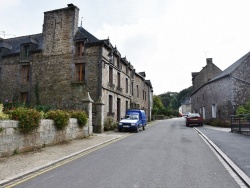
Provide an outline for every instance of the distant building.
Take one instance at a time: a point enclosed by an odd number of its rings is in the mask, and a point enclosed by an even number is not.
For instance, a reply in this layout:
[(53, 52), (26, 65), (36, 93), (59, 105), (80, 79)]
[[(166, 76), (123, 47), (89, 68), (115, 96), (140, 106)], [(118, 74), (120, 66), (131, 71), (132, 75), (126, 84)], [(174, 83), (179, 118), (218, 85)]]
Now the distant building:
[(95, 115), (97, 111), (95, 107), (96, 104), (103, 104), (103, 112), (104, 116), (101, 119), (112, 116), (116, 122), (125, 115), (126, 109), (132, 108), (145, 109), (149, 122), (151, 119), (151, 114), (153, 103), (153, 88), (150, 80), (146, 80), (146, 76), (145, 72), (137, 73), (131, 63), (124, 56), (123, 58), (117, 48), (112, 45), (109, 39), (100, 40), (84, 29), (82, 26), (78, 27), (79, 12), (79, 8), (69, 3), (68, 7), (60, 9), (44, 12), (43, 32), (38, 34), (6, 39), (0, 39), (0, 102), (4, 102), (7, 99), (15, 101), (24, 102), (33, 105), (41, 104), (54, 106), (64, 109), (82, 109), (82, 99), (89, 93), (94, 102), (93, 111), (93, 124), (95, 127)]
[(191, 100), (192, 112), (197, 112), (202, 114), (203, 118), (207, 119), (214, 118), (225, 119), (229, 119), (231, 115), (235, 114), (235, 111), (238, 106), (243, 104), (249, 99), (250, 95), (250, 57), (250, 53), (248, 53), (241, 58), (226, 69), (222, 71), (215, 65), (212, 63), (212, 59), (210, 58), (207, 59), (207, 64), (200, 72), (192, 73), (193, 92), (191, 95)]
[(191, 112), (191, 98), (187, 97), (181, 104), (181, 105), (179, 109), (179, 113), (183, 114), (186, 113)]

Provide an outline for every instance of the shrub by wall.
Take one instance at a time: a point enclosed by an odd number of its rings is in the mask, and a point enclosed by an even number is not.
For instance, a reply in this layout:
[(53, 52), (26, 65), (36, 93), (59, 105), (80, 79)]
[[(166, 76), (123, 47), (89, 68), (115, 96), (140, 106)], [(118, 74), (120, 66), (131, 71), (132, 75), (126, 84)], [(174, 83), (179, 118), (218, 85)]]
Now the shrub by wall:
[(41, 117), (40, 113), (36, 110), (35, 109), (31, 109), (20, 107), (17, 108), (12, 110), (11, 110), (8, 112), (12, 120), (14, 120), (19, 121), (18, 126), (20, 132), (26, 134), (31, 132), (39, 127), (39, 122), (41, 118)]
[(9, 118), (9, 116), (7, 114), (3, 113), (3, 108), (4, 110), (3, 104), (0, 104), (0, 120), (10, 119)]
[(86, 113), (84, 112), (86, 111), (73, 110), (75, 111), (70, 111), (70, 114), (71, 118), (75, 118), (79, 121), (78, 122), (79, 127), (82, 127), (86, 125), (88, 118)]
[(62, 110), (51, 110), (46, 113), (47, 114), (47, 118), (50, 119), (54, 120), (56, 128), (59, 130), (63, 130), (68, 124), (69, 118), (70, 118), (70, 114), (66, 111)]

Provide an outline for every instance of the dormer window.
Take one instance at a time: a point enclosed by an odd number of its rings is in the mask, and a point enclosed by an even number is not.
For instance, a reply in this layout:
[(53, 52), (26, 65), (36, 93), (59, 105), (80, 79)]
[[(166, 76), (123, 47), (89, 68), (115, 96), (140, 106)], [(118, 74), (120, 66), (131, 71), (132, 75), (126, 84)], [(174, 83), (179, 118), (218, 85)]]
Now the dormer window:
[(84, 42), (76, 42), (76, 56), (81, 57), (83, 56), (84, 46)]
[(30, 45), (23, 45), (21, 49), (21, 58), (24, 59), (28, 59), (30, 54)]

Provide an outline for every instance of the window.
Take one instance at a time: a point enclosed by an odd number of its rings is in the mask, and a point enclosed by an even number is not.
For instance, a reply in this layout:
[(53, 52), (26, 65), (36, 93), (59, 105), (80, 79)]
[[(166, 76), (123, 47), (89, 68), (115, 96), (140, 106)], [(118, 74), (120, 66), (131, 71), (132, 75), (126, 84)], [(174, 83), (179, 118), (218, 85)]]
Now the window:
[(203, 107), (203, 119), (205, 119), (205, 107)]
[(22, 83), (24, 84), (29, 82), (29, 73), (30, 65), (23, 65), (22, 68)]
[(126, 86), (126, 93), (128, 93), (128, 78), (126, 78), (126, 84), (125, 82)]
[(109, 83), (112, 84), (113, 84), (113, 68), (111, 67), (109, 67)]
[(212, 106), (212, 118), (216, 118), (216, 105), (214, 103)]
[(77, 42), (76, 45), (76, 56), (81, 57), (83, 56), (84, 44), (83, 42)]
[(131, 93), (133, 97), (134, 95), (134, 89), (133, 86), (134, 88), (134, 83), (132, 81), (131, 84)]
[(118, 57), (117, 62), (117, 68), (120, 69), (120, 59)]
[(113, 103), (113, 99), (112, 95), (109, 95), (109, 112), (111, 115), (112, 111)]
[(128, 109), (128, 101), (126, 101), (126, 112)]
[(117, 72), (117, 80), (118, 84), (117, 82), (117, 87), (120, 88), (121, 87), (120, 82), (121, 84), (121, 77), (119, 72)]
[(28, 99), (28, 92), (21, 92), (20, 94), (22, 104), (23, 103), (27, 103)]
[(75, 81), (78, 82), (83, 82), (85, 79), (85, 64), (83, 63), (79, 64), (75, 64)]
[(146, 97), (146, 90), (145, 93), (145, 102), (147, 98)]
[(30, 46), (29, 45), (26, 45), (22, 46), (21, 54), (21, 58), (24, 59), (25, 59), (29, 58), (30, 48)]
[(144, 94), (145, 94), (143, 89), (143, 101), (144, 99)]
[(137, 86), (137, 96), (139, 99), (139, 86), (137, 84), (136, 88)]

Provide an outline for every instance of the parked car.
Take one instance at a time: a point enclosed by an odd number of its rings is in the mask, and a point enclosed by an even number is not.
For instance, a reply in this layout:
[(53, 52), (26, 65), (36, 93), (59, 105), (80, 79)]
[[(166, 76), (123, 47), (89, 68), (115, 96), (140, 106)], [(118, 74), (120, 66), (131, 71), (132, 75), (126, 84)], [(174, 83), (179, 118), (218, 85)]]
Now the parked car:
[(186, 112), (182, 114), (182, 117), (186, 117), (190, 114), (192, 114), (190, 112)]
[(128, 109), (125, 116), (118, 124), (118, 129), (121, 133), (122, 130), (136, 130), (134, 131), (139, 132), (139, 129), (142, 128), (145, 130), (145, 127), (147, 123), (146, 115), (144, 110), (132, 109)]
[(201, 114), (195, 113), (190, 113), (186, 118), (186, 126), (194, 125), (203, 126), (203, 118), (199, 115)]

